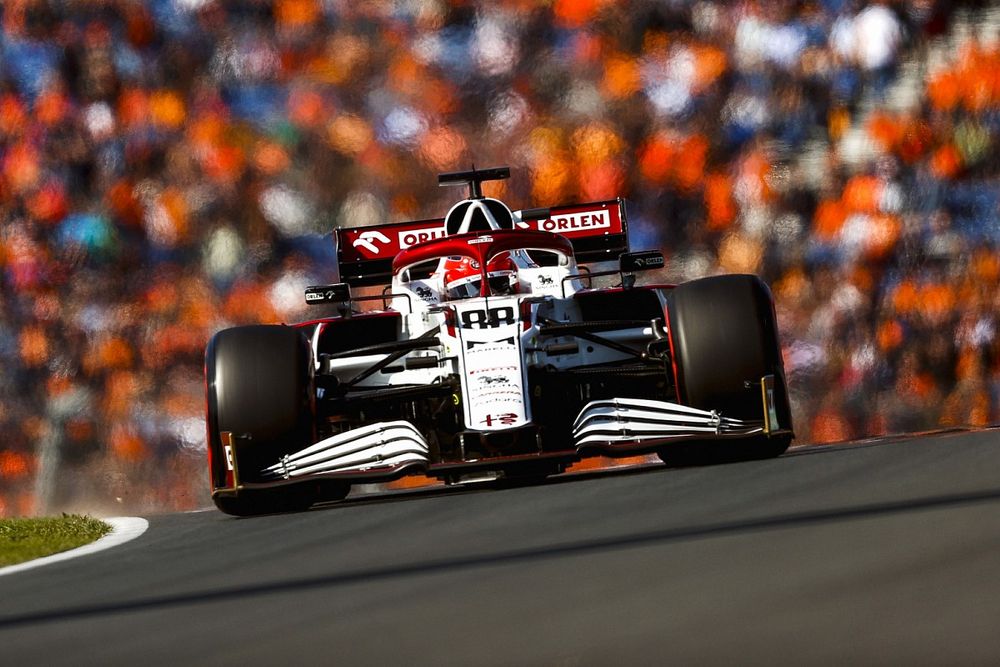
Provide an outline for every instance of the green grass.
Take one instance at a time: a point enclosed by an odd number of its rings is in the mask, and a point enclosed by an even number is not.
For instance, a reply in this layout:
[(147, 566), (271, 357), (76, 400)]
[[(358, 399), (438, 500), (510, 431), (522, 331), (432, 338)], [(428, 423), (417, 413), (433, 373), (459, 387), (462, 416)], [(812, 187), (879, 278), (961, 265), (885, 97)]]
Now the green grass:
[(60, 517), (0, 519), (0, 567), (22, 562), (75, 548), (93, 542), (111, 531), (111, 527), (102, 521), (86, 516), (64, 514)]

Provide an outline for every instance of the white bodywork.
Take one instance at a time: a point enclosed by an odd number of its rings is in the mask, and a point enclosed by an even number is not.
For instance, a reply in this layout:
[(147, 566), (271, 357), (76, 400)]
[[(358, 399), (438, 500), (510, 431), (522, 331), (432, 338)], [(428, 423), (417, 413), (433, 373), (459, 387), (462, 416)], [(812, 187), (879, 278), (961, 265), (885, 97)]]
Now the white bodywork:
[(374, 424), (355, 429), (323, 440), (294, 454), (284, 456), (280, 462), (265, 469), (265, 476), (287, 479), (320, 473), (355, 471), (385, 467), (399, 468), (418, 463), (426, 463), (428, 459), (428, 445), (426, 440), (412, 424), (404, 421), (394, 421)]
[[(394, 367), (364, 376), (356, 386), (368, 389), (432, 385), (454, 375), (460, 379), (464, 424), (469, 431), (494, 432), (531, 426), (533, 419), (528, 375), (531, 368), (568, 369), (633, 360), (652, 342), (663, 339), (662, 322), (636, 326), (633, 322), (582, 340), (570, 332), (563, 336), (550, 326), (582, 322), (579, 304), (574, 297), (584, 286), (572, 254), (557, 254), (555, 260), (539, 267), (523, 249), (509, 253), (517, 267), (519, 293), (513, 295), (477, 297), (449, 302), (441, 274), (442, 258), (436, 270), (419, 272), (416, 264), (395, 271), (391, 286), (391, 308), (400, 314), (400, 341), (437, 337), (439, 343), (405, 353)], [(656, 440), (714, 437), (743, 437), (765, 432), (764, 422), (745, 423), (710, 412), (663, 401), (630, 398), (591, 401), (577, 415), (572, 438), (577, 449), (599, 446), (607, 448)], [(398, 420), (371, 424), (335, 435), (287, 456), (263, 472), (269, 479), (292, 479), (319, 473), (363, 472), (374, 469), (396, 470), (431, 463), (429, 442), (410, 421)], [(344, 383), (390, 358), (391, 352), (337, 358), (326, 363), (325, 370)], [(492, 231), (524, 226), (518, 213), (511, 213), (506, 226), (494, 216), (496, 200), (488, 207), (483, 200), (467, 200), (456, 205), (465, 207), (458, 233), (468, 232), (475, 216), (487, 220)], [(313, 353), (319, 370), (319, 343), (325, 323), (314, 328)], [(591, 216), (578, 216), (590, 224), (602, 223), (599, 210)], [(657, 291), (662, 313), (665, 297), (663, 291)]]

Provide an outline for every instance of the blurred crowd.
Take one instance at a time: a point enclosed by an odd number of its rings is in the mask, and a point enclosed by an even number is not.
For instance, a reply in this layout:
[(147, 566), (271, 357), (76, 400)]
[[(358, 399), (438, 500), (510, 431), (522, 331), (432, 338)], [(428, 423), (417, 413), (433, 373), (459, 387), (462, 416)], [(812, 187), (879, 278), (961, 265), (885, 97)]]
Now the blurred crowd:
[(775, 292), (800, 444), (1000, 421), (999, 254), (1000, 8), (985, 3), (722, 0), (509, 0), (479, 3), (455, 0), (3, 0), (0, 15), (0, 516), (83, 506), (133, 511), (187, 509), (206, 503), (202, 370), (204, 345), (214, 330), (243, 323), (304, 319), (303, 287), (336, 279), (332, 228), (443, 215), (456, 192), (436, 188), (436, 172), (479, 166), (511, 165), (513, 178), (488, 188), (516, 208), (626, 196), (634, 248), (663, 247), (669, 261), (662, 278), (679, 281), (720, 272), (759, 272)]

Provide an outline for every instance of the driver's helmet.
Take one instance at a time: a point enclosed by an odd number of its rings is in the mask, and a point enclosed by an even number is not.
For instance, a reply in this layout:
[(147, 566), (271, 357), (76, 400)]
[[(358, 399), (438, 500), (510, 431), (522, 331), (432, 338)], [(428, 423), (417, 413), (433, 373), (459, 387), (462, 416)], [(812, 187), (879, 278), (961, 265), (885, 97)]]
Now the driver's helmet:
[[(443, 280), (448, 300), (462, 299), (479, 296), (481, 292), (481, 276), (479, 263), (471, 258), (465, 257), (450, 257), (445, 260), (443, 270)], [(503, 252), (494, 257), (487, 266), (490, 294), (497, 296), (516, 294), (519, 290), (516, 266), (509, 253)]]

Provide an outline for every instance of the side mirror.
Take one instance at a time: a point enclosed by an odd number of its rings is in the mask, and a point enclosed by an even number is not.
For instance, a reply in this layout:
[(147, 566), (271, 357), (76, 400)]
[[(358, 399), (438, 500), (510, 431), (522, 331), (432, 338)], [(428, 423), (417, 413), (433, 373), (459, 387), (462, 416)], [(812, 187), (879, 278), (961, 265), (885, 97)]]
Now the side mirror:
[(619, 260), (621, 273), (627, 273), (662, 268), (664, 267), (664, 258), (661, 252), (653, 250), (647, 251), (630, 252), (621, 254)]
[(308, 305), (316, 305), (332, 303), (342, 303), (351, 300), (350, 286), (346, 283), (337, 283), (332, 285), (320, 286), (310, 286), (305, 289), (305, 300)]

